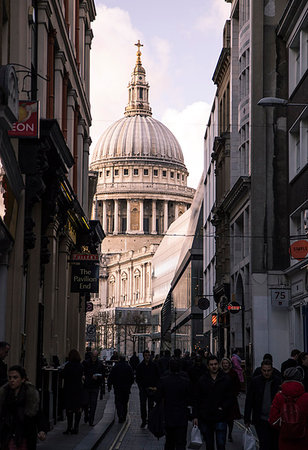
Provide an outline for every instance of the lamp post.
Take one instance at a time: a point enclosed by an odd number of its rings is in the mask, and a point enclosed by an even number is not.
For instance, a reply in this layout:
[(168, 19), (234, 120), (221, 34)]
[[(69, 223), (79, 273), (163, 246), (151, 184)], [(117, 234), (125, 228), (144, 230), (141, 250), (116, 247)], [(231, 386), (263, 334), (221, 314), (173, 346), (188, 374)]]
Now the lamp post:
[(290, 102), (286, 99), (275, 97), (265, 97), (261, 99), (256, 103), (260, 106), (266, 107), (283, 106), (300, 106), (307, 107), (308, 103), (296, 103)]

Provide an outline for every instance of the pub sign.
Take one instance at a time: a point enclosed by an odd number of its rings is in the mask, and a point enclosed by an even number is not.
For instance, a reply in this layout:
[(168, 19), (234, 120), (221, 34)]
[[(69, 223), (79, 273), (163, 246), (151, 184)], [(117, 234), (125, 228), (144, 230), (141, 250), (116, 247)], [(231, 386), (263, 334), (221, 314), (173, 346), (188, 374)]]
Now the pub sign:
[(71, 292), (78, 293), (99, 293), (99, 264), (72, 264), (71, 285)]

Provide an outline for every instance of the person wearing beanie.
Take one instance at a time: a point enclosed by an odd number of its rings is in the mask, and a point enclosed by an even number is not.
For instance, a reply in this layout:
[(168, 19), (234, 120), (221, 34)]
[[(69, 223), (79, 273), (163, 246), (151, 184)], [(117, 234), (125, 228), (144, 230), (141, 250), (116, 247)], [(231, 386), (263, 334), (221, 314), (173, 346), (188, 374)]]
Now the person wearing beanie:
[[(292, 397), (294, 399), (299, 410), (301, 419), (307, 423), (308, 423), (308, 393), (305, 393), (304, 387), (302, 383), (303, 378), (302, 371), (295, 367), (290, 367), (285, 370), (283, 374), (283, 383), (281, 387), (281, 391), (278, 392), (274, 398), (271, 408), (269, 418), (269, 423), (276, 428), (278, 423), (279, 424), (285, 402), (288, 397)], [(304, 437), (299, 439), (288, 436), (284, 436), (282, 432), (279, 435), (279, 450), (306, 450), (308, 447), (308, 427), (306, 427), (306, 431)]]

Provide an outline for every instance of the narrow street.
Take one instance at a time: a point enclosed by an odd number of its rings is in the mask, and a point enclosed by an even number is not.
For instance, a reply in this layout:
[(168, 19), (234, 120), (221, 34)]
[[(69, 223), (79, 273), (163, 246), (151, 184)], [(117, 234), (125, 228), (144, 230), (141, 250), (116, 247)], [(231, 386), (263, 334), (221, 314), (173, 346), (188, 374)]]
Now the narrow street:
[[(139, 410), (139, 401), (138, 388), (135, 383), (132, 387), (129, 405), (129, 413), (127, 421), (123, 424), (119, 424), (117, 419), (109, 432), (101, 442), (97, 448), (100, 450), (116, 450), (120, 449), (127, 450), (140, 450), (144, 449), (149, 450), (163, 450), (165, 441), (165, 438), (157, 439), (153, 436), (147, 428), (143, 429), (140, 428), (141, 420)], [(241, 447), (243, 429), (241, 424), (235, 423), (233, 434), (233, 442), (231, 443), (227, 442), (226, 449), (231, 450), (239, 450)], [(191, 426), (191, 422), (190, 421), (188, 430), (187, 447), (188, 449)], [(200, 449), (205, 450), (205, 445), (204, 443)]]

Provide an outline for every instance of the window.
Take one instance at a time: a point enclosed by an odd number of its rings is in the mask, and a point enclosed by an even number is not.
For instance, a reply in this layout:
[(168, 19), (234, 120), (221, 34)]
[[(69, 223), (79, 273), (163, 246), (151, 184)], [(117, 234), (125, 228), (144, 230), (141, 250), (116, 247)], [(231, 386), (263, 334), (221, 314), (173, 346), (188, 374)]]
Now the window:
[(153, 172), (154, 176), (158, 176), (158, 170), (156, 169), (155, 168)]
[(147, 176), (149, 175), (149, 173), (148, 169), (144, 169), (144, 175)]
[(115, 169), (114, 171), (114, 175), (117, 176), (119, 176), (119, 169)]
[(125, 168), (123, 172), (124, 174), (124, 176), (128, 176), (129, 172), (128, 173), (128, 168)]
[(109, 177), (110, 175), (110, 170), (106, 170), (106, 176)]
[(184, 175), (182, 175), (182, 181), (184, 181)]
[(304, 118), (292, 128), (289, 134), (289, 154), (290, 180), (305, 167), (308, 163), (308, 119)]
[(165, 170), (164, 169), (162, 173), (163, 177), (166, 177), (167, 175), (167, 171)]
[(170, 177), (173, 178), (174, 178), (174, 172), (170, 172)]
[(137, 176), (139, 174), (139, 170), (135, 168), (133, 170), (133, 175)]
[(177, 174), (177, 180), (181, 179), (180, 178), (180, 174), (178, 172)]

